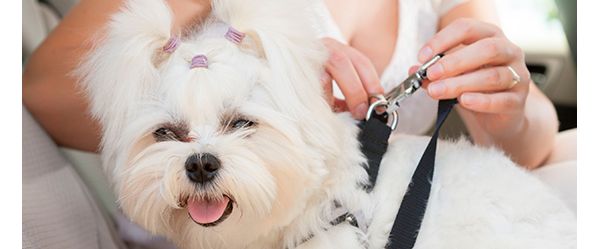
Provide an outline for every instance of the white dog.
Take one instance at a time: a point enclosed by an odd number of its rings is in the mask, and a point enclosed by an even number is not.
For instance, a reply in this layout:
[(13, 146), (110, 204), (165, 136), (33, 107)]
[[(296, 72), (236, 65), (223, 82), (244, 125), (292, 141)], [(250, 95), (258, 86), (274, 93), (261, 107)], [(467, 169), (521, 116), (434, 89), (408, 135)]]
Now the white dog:
[[(77, 72), (90, 99), (92, 112), (103, 127), (102, 154), (105, 166), (114, 184), (121, 208), (131, 219), (153, 233), (164, 235), (183, 248), (384, 248), (402, 198), (428, 138), (400, 137), (392, 142), (382, 162), (378, 181), (371, 193), (362, 189), (368, 180), (358, 142), (356, 122), (344, 114), (334, 114), (324, 99), (319, 78), (326, 55), (313, 29), (311, 2), (302, 0), (213, 1), (212, 17), (202, 26), (183, 35), (180, 42), (172, 37), (170, 10), (162, 0), (130, 0), (120, 13), (115, 15), (92, 52)], [(576, 248), (575, 219), (573, 214), (539, 182), (496, 150), (477, 148), (464, 141), (455, 143), (443, 142), (439, 144), (436, 169), (429, 204), (415, 248)], [(342, 209), (358, 217), (358, 227), (347, 222), (331, 225)]]

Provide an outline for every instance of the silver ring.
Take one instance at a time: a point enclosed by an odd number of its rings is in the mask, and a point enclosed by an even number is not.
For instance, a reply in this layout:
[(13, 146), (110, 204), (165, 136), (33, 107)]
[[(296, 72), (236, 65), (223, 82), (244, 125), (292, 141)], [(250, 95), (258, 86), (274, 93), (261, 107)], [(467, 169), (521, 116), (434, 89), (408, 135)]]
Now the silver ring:
[(369, 120), (370, 117), (373, 112), (374, 110), (375, 112), (375, 108), (382, 106), (387, 106), (388, 104), (387, 100), (384, 98), (378, 98), (378, 100), (374, 102), (369, 106), (366, 117), (366, 120)]
[(398, 115), (396, 111), (392, 112), (392, 124), (391, 122), (390, 127), (392, 131), (395, 130), (398, 124)]
[[(366, 118), (367, 122), (369, 120), (371, 115), (375, 110), (375, 108), (380, 107), (380, 106), (387, 107), (388, 103), (388, 102), (384, 97), (380, 96), (372, 96), (377, 98), (378, 100), (372, 103), (369, 107), (367, 113)], [(392, 112), (392, 121), (389, 125), (392, 130), (395, 130), (397, 126), (398, 122), (398, 116), (396, 112)]]
[(510, 87), (511, 88), (513, 87), (521, 81), (521, 77), (518, 74), (511, 66), (507, 66), (508, 70), (510, 71), (512, 75), (512, 79), (513, 81)]
[(386, 101), (386, 99), (384, 95), (382, 94), (373, 94), (375, 95), (370, 95), (370, 98), (374, 98), (378, 100), (376, 101)]

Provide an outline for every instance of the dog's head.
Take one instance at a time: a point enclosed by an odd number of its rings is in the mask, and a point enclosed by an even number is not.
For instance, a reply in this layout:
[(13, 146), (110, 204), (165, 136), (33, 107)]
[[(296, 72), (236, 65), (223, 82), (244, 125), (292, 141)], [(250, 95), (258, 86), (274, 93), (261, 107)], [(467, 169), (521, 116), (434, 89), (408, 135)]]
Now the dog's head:
[[(342, 122), (332, 114), (323, 98), (319, 80), (324, 52), (307, 20), (310, 6), (304, 1), (213, 1), (213, 15), (204, 26), (184, 37), (176, 50), (162, 48), (169, 43), (171, 20), (169, 9), (161, 0), (133, 0), (119, 13), (113, 17), (104, 37), (78, 71), (91, 103), (92, 112), (103, 126), (103, 158), (113, 180), (121, 207), (125, 213), (148, 230), (171, 237), (183, 245), (189, 244), (231, 247), (267, 236), (290, 223), (327, 194), (327, 177), (342, 148), (352, 143), (340, 137)], [(245, 37), (238, 45), (224, 36), (230, 27), (245, 33)], [(227, 238), (227, 234), (236, 235), (235, 239)]]

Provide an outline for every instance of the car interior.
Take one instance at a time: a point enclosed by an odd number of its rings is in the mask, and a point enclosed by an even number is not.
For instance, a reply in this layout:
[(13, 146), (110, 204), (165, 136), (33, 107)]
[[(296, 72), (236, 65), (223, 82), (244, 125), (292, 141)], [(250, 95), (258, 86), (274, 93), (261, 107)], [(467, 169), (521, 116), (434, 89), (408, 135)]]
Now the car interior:
[[(23, 175), (22, 224), (23, 248), (166, 248), (170, 247), (127, 222), (120, 213), (109, 183), (102, 170), (100, 158), (97, 154), (57, 146), (23, 105), (22, 111), (23, 133), (22, 171)], [(577, 122), (576, 1), (562, 0), (495, 0), (503, 27), (508, 37), (524, 49), (528, 68), (534, 81), (554, 104), (558, 114), (561, 134), (556, 138), (560, 142), (564, 140), (571, 153), (576, 153), (575, 141)], [(22, 0), (22, 26), (22, 66), (26, 65), (28, 57), (60, 21), (61, 19), (78, 0)], [(557, 165), (532, 172), (549, 185), (576, 214), (576, 167)], [(467, 131), (455, 111), (443, 128), (441, 137), (449, 138), (468, 137)], [(148, 236), (146, 244), (128, 245), (128, 236)], [(519, 16), (530, 16), (527, 23), (521, 22)]]

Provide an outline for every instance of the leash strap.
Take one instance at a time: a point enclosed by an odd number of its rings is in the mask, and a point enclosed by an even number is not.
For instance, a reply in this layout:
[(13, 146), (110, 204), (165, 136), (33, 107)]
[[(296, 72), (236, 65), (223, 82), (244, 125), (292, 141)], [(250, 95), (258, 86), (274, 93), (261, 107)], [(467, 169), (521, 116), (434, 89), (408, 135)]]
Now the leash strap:
[[(388, 244), (388, 248), (395, 249), (409, 249), (414, 247), (426, 209), (431, 187), (431, 183), (434, 171), (437, 142), (440, 128), (456, 103), (456, 99), (439, 101), (438, 108), (437, 118), (434, 132), (414, 172), (395, 219), (390, 235), (390, 239)], [(383, 116), (370, 119), (360, 125), (362, 129), (359, 137), (362, 147), (362, 151), (368, 159), (369, 166), (368, 171), (371, 182), (371, 188), (375, 185), (381, 160), (387, 148), (389, 135), (391, 134), (391, 130), (386, 123), (387, 119)]]
[(454, 106), (457, 102), (456, 99), (439, 101), (436, 125), (435, 130), (418, 164), (413, 175), (402, 202), (390, 234), (390, 239), (389, 248), (398, 249), (409, 249), (414, 247), (426, 209), (428, 200), (430, 195), (431, 186), (434, 170), (437, 142), (439, 134), (439, 130)]

